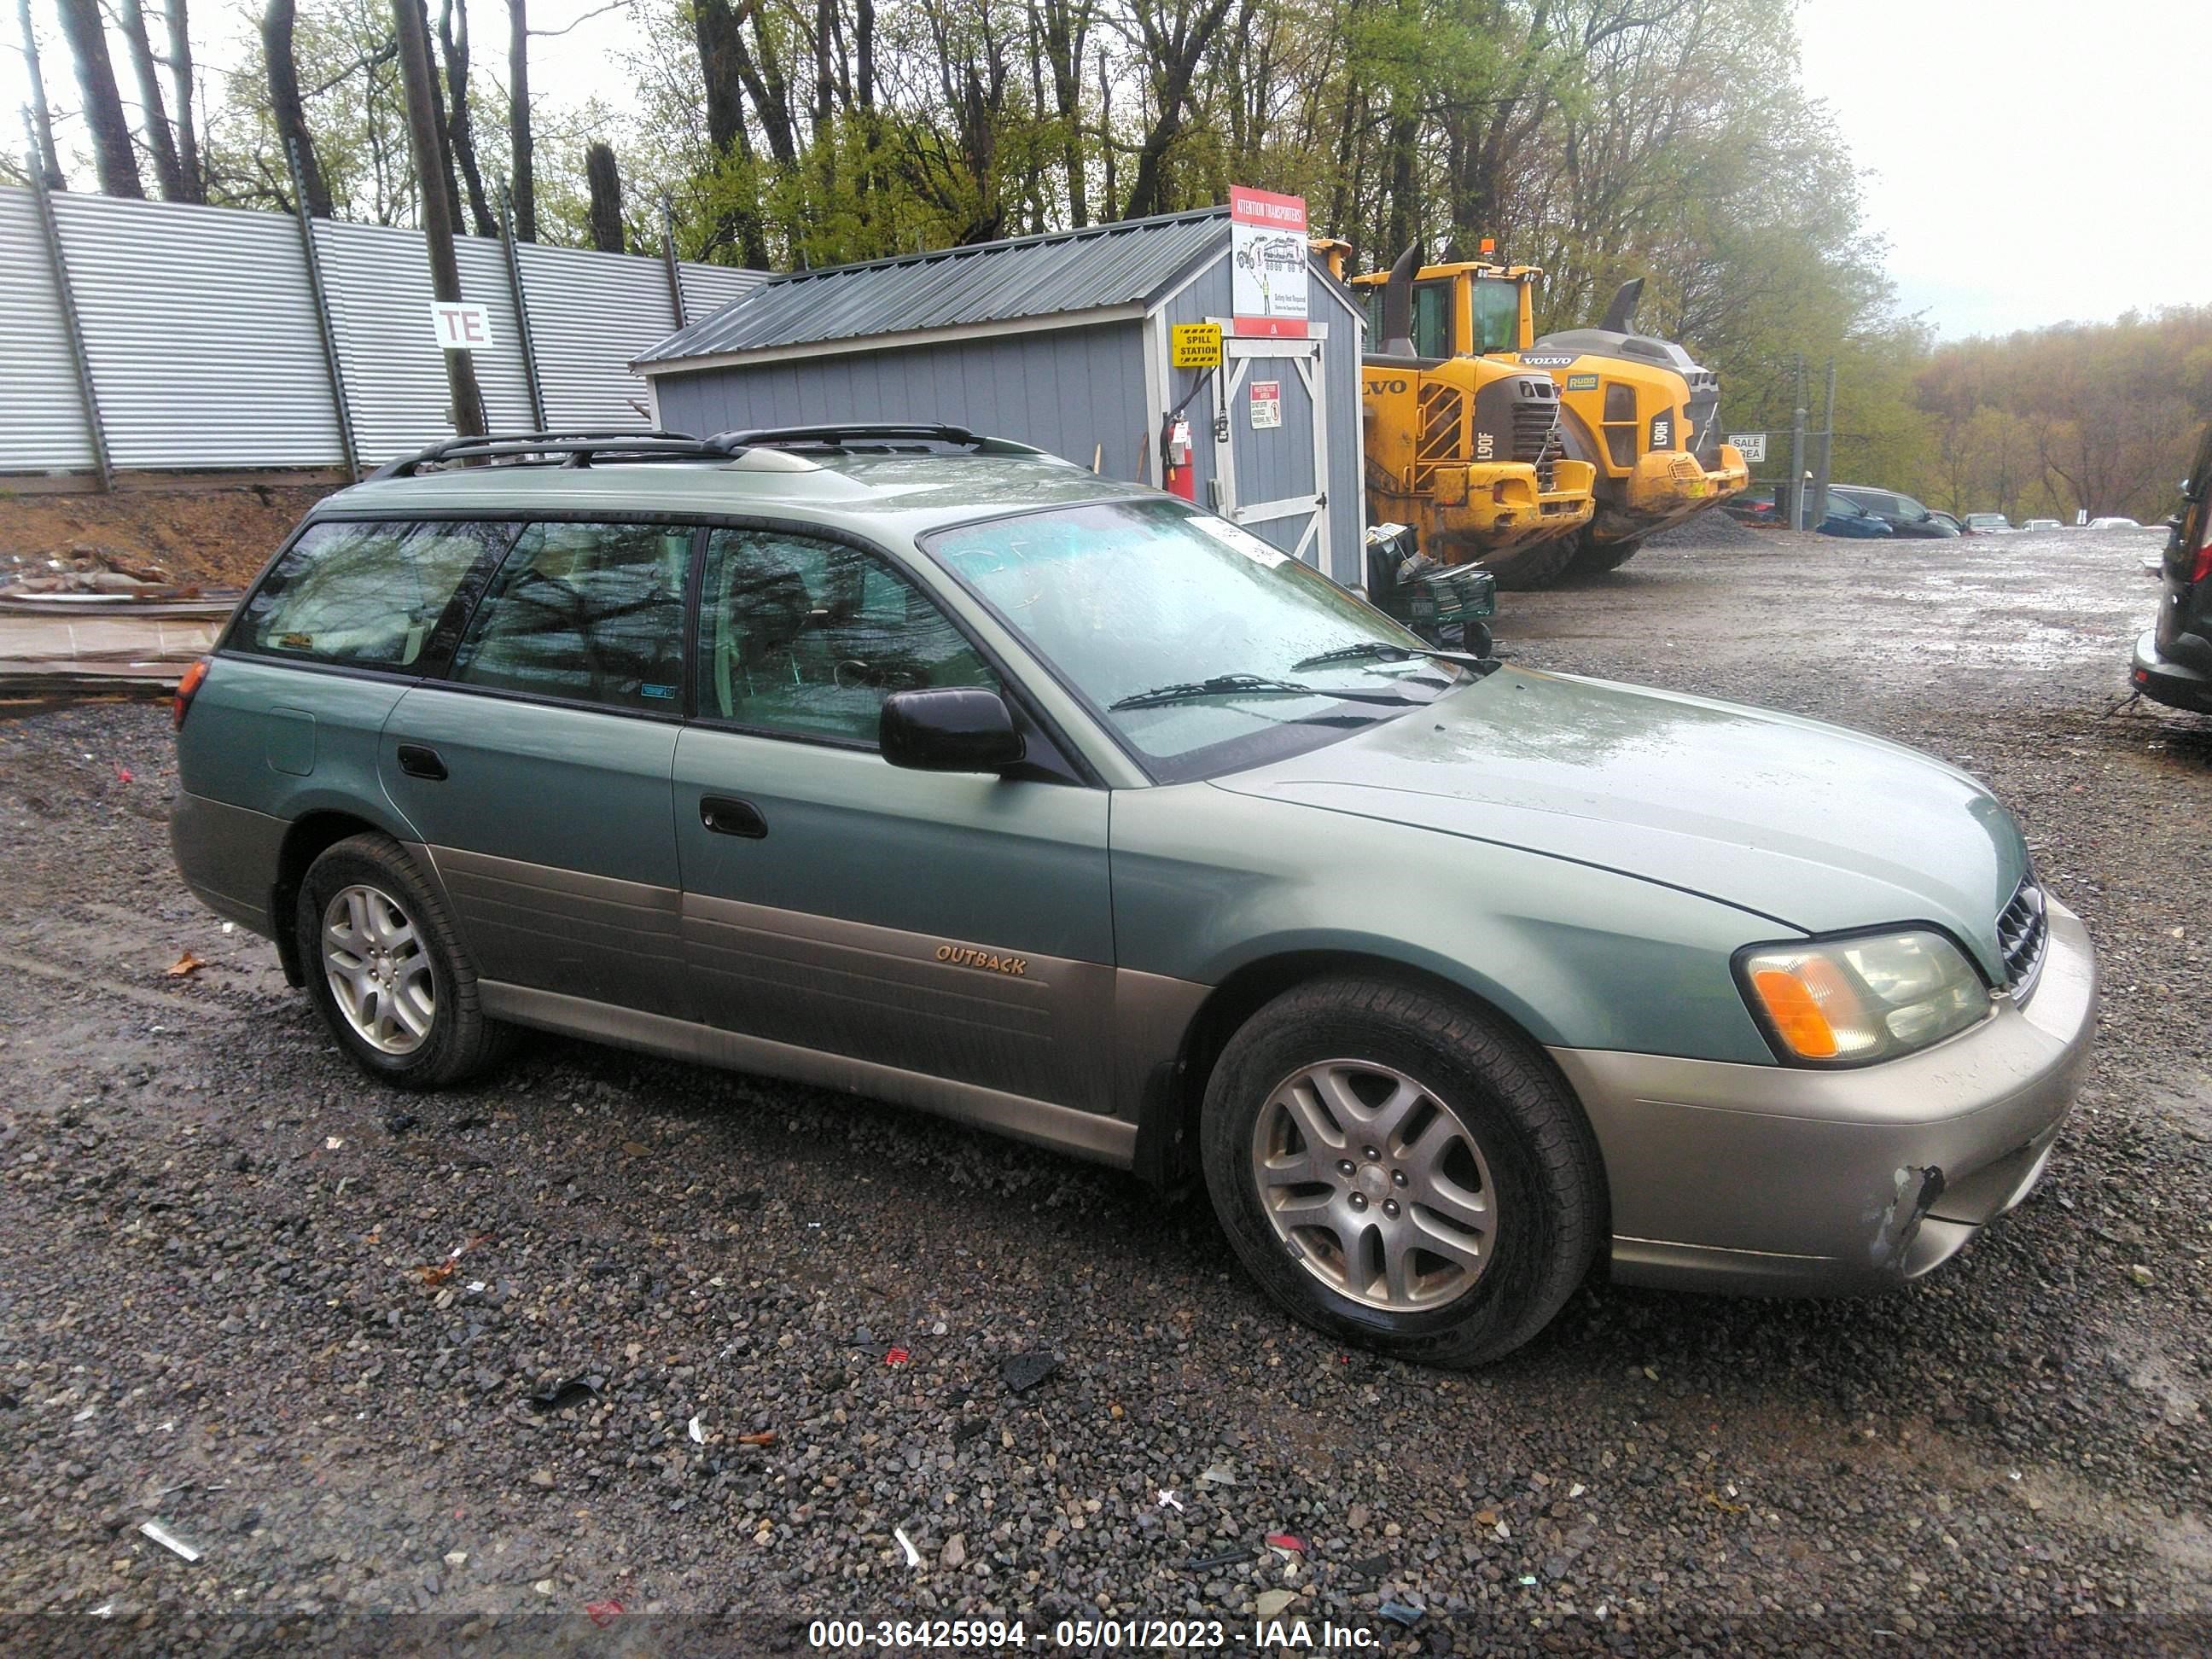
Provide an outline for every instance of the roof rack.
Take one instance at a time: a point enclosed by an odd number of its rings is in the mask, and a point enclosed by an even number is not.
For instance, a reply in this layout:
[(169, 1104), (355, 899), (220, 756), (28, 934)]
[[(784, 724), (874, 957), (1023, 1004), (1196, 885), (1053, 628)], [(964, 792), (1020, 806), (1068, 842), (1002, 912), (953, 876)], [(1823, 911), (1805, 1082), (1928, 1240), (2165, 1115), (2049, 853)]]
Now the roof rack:
[(744, 447), (726, 436), (704, 438), (665, 430), (580, 428), (452, 439), (432, 444), (412, 454), (387, 462), (368, 476), (371, 481), (414, 476), (422, 467), (478, 460), (524, 464), (548, 464), (557, 455), (561, 465), (572, 468), (589, 467), (598, 457), (632, 461), (665, 459), (728, 459), (741, 453)]
[(707, 443), (727, 446), (733, 453), (751, 447), (889, 448), (906, 445), (938, 444), (996, 455), (1037, 455), (1045, 453), (1012, 441), (975, 433), (963, 426), (929, 422), (863, 422), (733, 430), (714, 434)]

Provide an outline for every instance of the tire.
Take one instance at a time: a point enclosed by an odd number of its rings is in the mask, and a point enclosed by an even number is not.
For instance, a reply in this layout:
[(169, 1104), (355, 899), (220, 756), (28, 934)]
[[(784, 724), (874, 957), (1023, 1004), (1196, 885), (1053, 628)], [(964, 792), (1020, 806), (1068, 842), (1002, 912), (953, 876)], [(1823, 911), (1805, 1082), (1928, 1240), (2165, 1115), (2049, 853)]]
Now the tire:
[(1560, 578), (1573, 557), (1574, 538), (1561, 537), (1480, 561), (1480, 567), (1492, 574), (1500, 592), (1529, 591), (1552, 586)]
[(1572, 550), (1567, 574), (1571, 579), (1586, 579), (1608, 573), (1621, 567), (1641, 549), (1641, 538), (1632, 538), (1608, 544), (1597, 544), (1584, 532), (1571, 540)]
[[(1464, 1369), (1497, 1360), (1540, 1332), (1582, 1281), (1603, 1238), (1604, 1184), (1595, 1139), (1575, 1101), (1523, 1039), (1484, 1013), (1419, 986), (1366, 978), (1333, 978), (1296, 988), (1261, 1009), (1230, 1040), (1211, 1076), (1201, 1109), (1200, 1143), (1208, 1194), (1238, 1256), (1267, 1294), (1295, 1317), (1332, 1337), (1422, 1364)], [(1394, 1276), (1383, 1229), (1400, 1240), (1443, 1237), (1466, 1244), (1470, 1194), (1485, 1200), (1490, 1231), (1457, 1260), (1413, 1246), (1396, 1252), (1404, 1269)], [(1343, 1085), (1361, 1110), (1380, 1114), (1316, 1158), (1295, 1104), (1325, 1106), (1316, 1127), (1324, 1137), (1354, 1127)], [(1397, 1126), (1412, 1145), (1382, 1133), (1372, 1161), (1364, 1141), (1411, 1089), (1417, 1096)], [(1425, 1172), (1422, 1147), (1450, 1149)], [(1354, 1264), (1340, 1226), (1349, 1231), (1361, 1253)], [(1279, 1174), (1263, 1194), (1262, 1161)]]
[(295, 935), (310, 995), (339, 1046), (373, 1079), (407, 1090), (435, 1090), (462, 1081), (485, 1067), (505, 1049), (508, 1030), (482, 1014), (474, 969), (461, 948), (445, 907), (396, 842), (370, 832), (334, 844), (313, 861), (302, 882), (295, 920)]

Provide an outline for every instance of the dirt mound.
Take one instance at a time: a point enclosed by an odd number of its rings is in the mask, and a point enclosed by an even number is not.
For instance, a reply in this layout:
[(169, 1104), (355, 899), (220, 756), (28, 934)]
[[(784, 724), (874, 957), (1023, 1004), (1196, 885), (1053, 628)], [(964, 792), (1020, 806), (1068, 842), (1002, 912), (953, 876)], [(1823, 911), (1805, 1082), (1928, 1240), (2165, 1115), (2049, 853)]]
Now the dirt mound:
[(1711, 509), (1649, 538), (1647, 545), (1676, 547), (1703, 546), (1744, 546), (1765, 544), (1774, 539), (1774, 532), (1741, 524), (1723, 510)]
[(110, 495), (33, 494), (0, 490), (0, 580), (93, 558), (112, 568), (118, 561), (160, 569), (174, 583), (240, 586), (250, 580), (310, 506), (332, 488), (210, 483), (172, 489), (128, 489)]

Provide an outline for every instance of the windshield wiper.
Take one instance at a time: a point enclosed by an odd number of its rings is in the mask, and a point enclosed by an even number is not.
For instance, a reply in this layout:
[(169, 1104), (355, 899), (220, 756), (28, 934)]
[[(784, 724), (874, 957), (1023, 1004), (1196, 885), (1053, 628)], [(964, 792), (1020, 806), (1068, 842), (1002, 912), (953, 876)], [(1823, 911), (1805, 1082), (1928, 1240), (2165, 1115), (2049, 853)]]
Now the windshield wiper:
[(1201, 681), (1171, 684), (1127, 696), (1108, 705), (1115, 711), (1160, 707), (1214, 696), (1308, 696), (1376, 703), (1404, 704), (1413, 701), (1393, 694), (1341, 691), (1316, 688), (1297, 682), (1246, 673), (1215, 675)]
[(1403, 661), (1428, 658), (1487, 669), (1497, 666), (1497, 659), (1442, 648), (1407, 647), (1384, 641), (1365, 641), (1315, 653), (1291, 665), (1295, 671), (1327, 665), (1362, 661)]

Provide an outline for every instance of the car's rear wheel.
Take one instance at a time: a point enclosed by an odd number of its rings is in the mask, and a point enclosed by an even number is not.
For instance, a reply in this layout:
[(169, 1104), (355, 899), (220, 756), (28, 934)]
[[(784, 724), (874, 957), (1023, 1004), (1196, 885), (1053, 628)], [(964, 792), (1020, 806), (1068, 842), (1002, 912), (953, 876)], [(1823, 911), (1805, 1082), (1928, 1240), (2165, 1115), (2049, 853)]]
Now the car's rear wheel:
[(363, 833), (333, 845), (315, 860), (301, 884), (295, 923), (311, 996), (341, 1047), (373, 1077), (402, 1087), (432, 1090), (463, 1080), (492, 1060), (503, 1045), (504, 1029), (481, 1013), (475, 977), (442, 904), (398, 844), (382, 835)]
[(1517, 1035), (1475, 1009), (1417, 986), (1342, 977), (1294, 988), (1259, 1011), (1233, 1036), (1213, 1070), (1202, 1108), (1201, 1143), (1206, 1182), (1217, 1212), (1240, 1258), (1269, 1295), (1297, 1317), (1332, 1336), (1426, 1364), (1467, 1367), (1501, 1358), (1542, 1329), (1581, 1281), (1601, 1239), (1603, 1176), (1591, 1133), (1568, 1091)]

